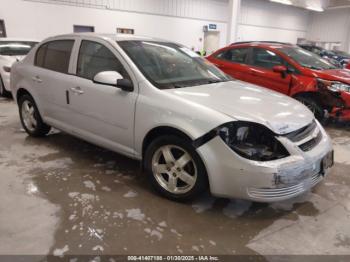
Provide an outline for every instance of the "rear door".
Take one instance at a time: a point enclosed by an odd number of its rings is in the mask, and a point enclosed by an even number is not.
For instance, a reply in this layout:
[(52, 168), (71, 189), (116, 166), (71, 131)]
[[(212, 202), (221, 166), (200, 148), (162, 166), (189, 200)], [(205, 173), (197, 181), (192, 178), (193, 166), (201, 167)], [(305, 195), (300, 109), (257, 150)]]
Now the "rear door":
[(253, 47), (249, 61), (250, 66), (247, 71), (248, 75), (246, 81), (251, 83), (265, 87), (285, 94), (289, 93), (291, 78), (291, 74), (283, 74), (273, 71), (273, 67), (282, 65), (288, 67), (288, 63), (280, 56), (273, 51), (257, 47)]
[(61, 127), (65, 125), (65, 120), (67, 116), (66, 97), (66, 89), (74, 78), (69, 73), (69, 69), (73, 48), (75, 41), (74, 37), (69, 39), (64, 39), (56, 40), (45, 43), (38, 48), (35, 59), (34, 68), (31, 73), (31, 79), (36, 88), (42, 104), (44, 116), (48, 119), (49, 122), (54, 123), (56, 127)]
[(246, 65), (248, 56), (249, 48), (241, 47), (243, 48), (233, 48), (227, 49), (215, 55), (214, 59), (211, 59), (212, 62), (224, 72), (229, 75), (236, 79), (243, 80), (241, 81), (246, 81), (247, 79), (247, 71), (249, 66), (247, 64)]

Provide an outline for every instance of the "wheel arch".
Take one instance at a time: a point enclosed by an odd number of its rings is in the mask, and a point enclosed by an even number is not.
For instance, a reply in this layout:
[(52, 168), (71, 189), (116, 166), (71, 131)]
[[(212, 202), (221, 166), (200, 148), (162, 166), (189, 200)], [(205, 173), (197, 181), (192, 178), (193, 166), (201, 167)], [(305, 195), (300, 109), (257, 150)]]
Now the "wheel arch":
[(193, 141), (189, 135), (182, 131), (176, 128), (168, 126), (159, 126), (150, 130), (146, 135), (143, 140), (142, 145), (142, 159), (144, 159), (145, 152), (147, 148), (152, 142), (153, 141), (159, 137), (167, 135), (173, 135), (178, 137), (183, 138), (191, 143), (193, 142)]
[(28, 95), (32, 97), (34, 99), (33, 97), (27, 89), (23, 88), (19, 88), (16, 93), (16, 100), (18, 104), (19, 99), (24, 95)]
[(306, 91), (304, 92), (299, 92), (293, 95), (292, 97), (295, 99), (300, 98), (298, 97), (310, 98), (315, 99), (317, 103), (318, 102), (321, 102), (320, 99), (319, 93), (314, 91)]

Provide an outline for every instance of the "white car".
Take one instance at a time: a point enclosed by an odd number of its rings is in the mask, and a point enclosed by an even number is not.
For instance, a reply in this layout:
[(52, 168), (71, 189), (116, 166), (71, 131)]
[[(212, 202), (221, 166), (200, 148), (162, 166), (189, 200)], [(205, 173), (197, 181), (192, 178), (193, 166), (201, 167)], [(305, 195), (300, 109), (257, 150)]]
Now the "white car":
[(11, 68), (13, 63), (20, 60), (24, 58), (27, 53), (39, 42), (32, 40), (16, 39), (12, 38), (0, 38), (0, 96), (7, 97), (10, 95), (10, 76)]
[(333, 164), (333, 151), (329, 136), (306, 107), (293, 99), (269, 90), (231, 79), (210, 63), (183, 46), (166, 41), (140, 37), (88, 34), (72, 34), (49, 38), (34, 48), (24, 60), (15, 64), (12, 71), (11, 84), (13, 95), (18, 104), (22, 125), (30, 136), (45, 136), (49, 131), (51, 126), (95, 144), (141, 161), (154, 188), (169, 199), (184, 200), (192, 198), (209, 188), (214, 196), (247, 199), (263, 202), (278, 201), (294, 197), (308, 190), (322, 180)]

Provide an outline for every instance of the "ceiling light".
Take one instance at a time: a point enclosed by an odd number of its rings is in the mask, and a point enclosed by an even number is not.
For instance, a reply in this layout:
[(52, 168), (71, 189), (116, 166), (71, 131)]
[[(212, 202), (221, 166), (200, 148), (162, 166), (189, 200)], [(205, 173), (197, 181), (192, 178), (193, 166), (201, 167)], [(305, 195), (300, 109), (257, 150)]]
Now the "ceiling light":
[(325, 10), (321, 7), (307, 6), (306, 8), (309, 10), (320, 12), (323, 12)]
[(293, 4), (291, 0), (270, 0), (270, 2), (274, 2), (287, 5), (292, 5)]

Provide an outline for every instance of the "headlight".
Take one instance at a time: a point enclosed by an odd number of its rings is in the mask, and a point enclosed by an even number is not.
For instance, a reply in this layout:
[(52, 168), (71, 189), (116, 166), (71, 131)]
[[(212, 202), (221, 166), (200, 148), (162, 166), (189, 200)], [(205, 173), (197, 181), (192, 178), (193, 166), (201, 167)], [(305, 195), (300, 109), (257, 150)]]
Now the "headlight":
[(341, 82), (335, 81), (330, 81), (321, 79), (317, 79), (318, 87), (321, 88), (328, 88), (330, 91), (337, 92), (341, 91), (350, 92), (350, 85)]
[(289, 154), (282, 144), (277, 140), (274, 133), (270, 130), (264, 126), (256, 123), (248, 122), (237, 121), (237, 122), (228, 123), (218, 129), (218, 134), (227, 145), (235, 152), (239, 155), (243, 157), (251, 160), (262, 161), (267, 161), (279, 159), (289, 156)]

